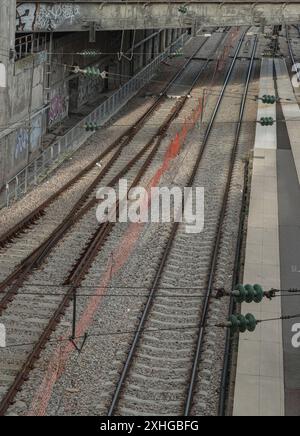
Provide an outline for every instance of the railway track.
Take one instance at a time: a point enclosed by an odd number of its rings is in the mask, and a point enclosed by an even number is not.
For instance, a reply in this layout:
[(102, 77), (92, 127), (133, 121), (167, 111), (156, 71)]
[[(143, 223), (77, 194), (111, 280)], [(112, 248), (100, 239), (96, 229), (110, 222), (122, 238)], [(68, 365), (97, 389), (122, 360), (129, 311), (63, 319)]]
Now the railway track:
[[(194, 360), (192, 376), (190, 382), (185, 412), (187, 416), (192, 410), (205, 413), (207, 405), (205, 402), (205, 390), (201, 390), (201, 384), (203, 380), (208, 381), (207, 374), (207, 362), (199, 366), (199, 362), (202, 354), (210, 352), (218, 347), (220, 344), (211, 342), (214, 324), (220, 314), (220, 301), (212, 299), (214, 288), (220, 287), (224, 287), (225, 281), (223, 275), (225, 271), (224, 266), (227, 260), (228, 254), (232, 248), (238, 251), (241, 237), (240, 230), (240, 223), (244, 199), (244, 192), (241, 197), (238, 219), (237, 220), (236, 244), (231, 241), (226, 234), (226, 227), (233, 220), (232, 211), (230, 211), (230, 200), (235, 196), (234, 183), (238, 186), (244, 183), (237, 183), (238, 176), (235, 167), (239, 144), (247, 96), (253, 70), (256, 50), (257, 50), (257, 37), (255, 37), (251, 58), (248, 69), (236, 127), (234, 135), (234, 140), (230, 158), (230, 164), (225, 189), (214, 246), (211, 258), (210, 270), (206, 287), (204, 305), (199, 326), (197, 344)], [(236, 261), (238, 253), (236, 252), (233, 261), (233, 268), (231, 276), (232, 280), (230, 284), (231, 290), (236, 284), (237, 273), (238, 265)], [(193, 407), (193, 400), (200, 404), (200, 408)], [(219, 393), (222, 397), (222, 384)], [(218, 332), (214, 331), (217, 337)]]
[[(100, 180), (102, 186), (115, 186), (119, 179), (125, 175), (131, 186), (135, 186), (145, 175), (152, 162), (156, 157), (169, 126), (183, 109), (188, 97), (186, 95), (177, 101), (164, 99), (163, 104), (154, 103), (155, 108), (150, 111), (151, 119), (142, 117), (134, 128), (138, 131), (132, 131), (119, 143), (113, 145), (110, 151), (112, 153), (102, 173), (91, 182), (63, 221), (52, 232), (49, 237), (18, 264), (15, 269), (5, 277), (0, 285), (1, 298), (0, 303), (1, 322), (5, 324), (9, 337), (9, 345), (20, 343), (20, 337), (26, 345), (18, 348), (17, 354), (8, 347), (0, 351), (0, 415), (4, 415), (31, 370), (73, 297), (75, 292), (89, 268), (96, 254), (103, 245), (113, 227), (113, 222), (95, 226), (95, 209), (97, 205), (95, 193)], [(70, 284), (62, 298), (45, 285), (44, 292), (35, 295), (26, 292), (26, 286), (29, 282)], [(165, 89), (163, 97), (167, 91), (179, 78), (201, 46), (187, 61), (184, 68), (174, 77)], [(18, 226), (9, 236), (9, 240), (14, 240), (18, 235), (25, 240), (29, 235), (21, 235), (22, 227)], [(33, 215), (23, 225), (27, 226), (44, 214), (46, 209), (41, 208), (37, 215)], [(202, 64), (202, 66), (194, 78), (194, 82), (198, 80), (210, 60)], [(62, 194), (67, 196), (68, 187)], [(59, 197), (55, 197), (52, 206)], [(9, 251), (13, 245), (8, 247)]]
[[(149, 110), (139, 119), (135, 125), (109, 147), (101, 156), (109, 156), (108, 160), (102, 171), (94, 169), (94, 163), (80, 173), (81, 177), (90, 169), (92, 181), (82, 191), (77, 187), (78, 175), (73, 180), (75, 185), (70, 189), (71, 181), (61, 190), (33, 212), (3, 236), (0, 242), (4, 246), (9, 241), (13, 242), (0, 251), (1, 266), (0, 275), (0, 294), (17, 280), (19, 286), (21, 278), (26, 275), (30, 269), (39, 265), (48, 255), (56, 244), (84, 214), (96, 204), (96, 192), (98, 186), (113, 186), (120, 178), (124, 177), (126, 173), (153, 145), (157, 137), (163, 134), (160, 129), (151, 126), (157, 122), (159, 126), (166, 113), (174, 111), (176, 117), (176, 107), (183, 106), (187, 97), (182, 97), (181, 101), (176, 103), (164, 99), (167, 93), (181, 76), (185, 74), (194, 57), (206, 42), (205, 40), (187, 60), (182, 68), (171, 80)], [(80, 195), (69, 210), (68, 206), (74, 192), (78, 195), (78, 190)], [(2, 301), (3, 307), (14, 293), (12, 290)], [(33, 228), (25, 230), (31, 222), (35, 222)], [(141, 148), (141, 144), (148, 140), (146, 147)], [(37, 224), (36, 219), (47, 213)], [(63, 220), (59, 222), (57, 216), (62, 216)], [(1, 312), (1, 298), (0, 300), (0, 314)], [(148, 127), (147, 120), (151, 122)], [(160, 111), (163, 100), (164, 104)], [(171, 116), (169, 123), (173, 120)]]
[[(73, 178), (44, 202), (19, 222), (10, 229), (0, 236), (0, 248), (3, 248), (21, 236), (25, 233), (24, 237), (28, 243), (29, 230), (39, 231), (36, 226), (38, 221), (42, 221), (40, 226), (45, 230), (40, 233), (50, 235), (52, 229), (71, 211), (73, 213), (79, 211), (86, 199), (94, 191), (96, 186), (100, 183), (105, 173), (115, 162), (121, 151), (131, 142), (144, 126), (146, 122), (161, 105), (173, 83), (177, 80), (192, 60), (194, 56), (203, 46), (206, 42), (206, 39), (201, 45), (189, 58), (181, 68), (161, 91), (159, 96), (150, 107), (137, 121), (134, 125), (130, 127), (87, 166), (83, 169)], [(28, 247), (27, 251), (23, 245), (19, 250), (29, 254), (32, 247)], [(67, 207), (66, 200), (69, 202), (71, 197), (71, 206)], [(97, 165), (102, 164), (100, 165), (104, 168), (100, 171)], [(43, 239), (41, 235), (41, 239), (36, 242), (40, 244)], [(34, 230), (31, 228), (35, 224)], [(46, 215), (47, 219), (43, 219)], [(81, 188), (80, 183), (83, 185)]]
[[(235, 108), (236, 123), (224, 124), (224, 142), (222, 147), (214, 128), (216, 122), (220, 120), (220, 112), (226, 113), (228, 109), (224, 100), (225, 90), (229, 87), (234, 68), (245, 37), (245, 33), (239, 42), (215, 108), (212, 115), (196, 158), (187, 186), (209, 186), (208, 191), (209, 201), (206, 200), (206, 227), (204, 233), (193, 235), (186, 234), (183, 224), (175, 223), (170, 227), (170, 232), (156, 272), (152, 282), (148, 298), (139, 317), (139, 322), (110, 402), (108, 415), (189, 415), (199, 411), (194, 407), (205, 404), (204, 391), (199, 388), (199, 380), (203, 381), (207, 380), (208, 369), (205, 365), (207, 355), (213, 346), (214, 333), (209, 327), (209, 321), (216, 316), (220, 302), (213, 302), (217, 307), (212, 308), (211, 299), (217, 275), (224, 272), (224, 259), (220, 258), (221, 245), (231, 245), (231, 241), (223, 241), (222, 235), (234, 173), (244, 109), (253, 66), (257, 43), (256, 37), (253, 43), (251, 59), (245, 73), (245, 82), (239, 103)], [(202, 356), (204, 368), (199, 369), (199, 362)], [(202, 290), (199, 300), (199, 293), (191, 290), (197, 288)]]
[[(114, 163), (117, 155), (113, 154), (116, 150), (120, 153), (120, 149), (124, 149), (131, 142), (144, 126), (146, 121), (149, 120), (165, 99), (169, 90), (193, 60), (198, 51), (204, 46), (207, 41), (206, 39), (187, 60), (184, 64), (174, 76), (161, 91), (149, 109), (138, 119), (134, 125), (130, 127), (123, 133), (88, 165), (84, 168), (74, 177), (61, 188), (19, 222), (0, 236), (0, 249), (9, 244), (26, 231), (26, 238), (31, 227), (49, 213), (49, 219), (54, 225), (70, 211), (70, 207), (66, 206), (66, 199), (71, 197), (72, 201), (71, 208), (75, 203), (76, 211), (80, 210), (84, 201), (93, 191), (100, 182), (103, 176), (104, 171), (107, 171)], [(48, 224), (46, 221), (40, 224), (45, 228)], [(100, 175), (99, 162), (103, 168)], [(75, 197), (73, 191), (75, 191), (78, 197), (79, 192), (79, 198)], [(63, 208), (59, 203), (59, 200), (63, 204)], [(56, 213), (59, 208), (59, 214)], [(83, 186), (80, 186), (80, 181)]]

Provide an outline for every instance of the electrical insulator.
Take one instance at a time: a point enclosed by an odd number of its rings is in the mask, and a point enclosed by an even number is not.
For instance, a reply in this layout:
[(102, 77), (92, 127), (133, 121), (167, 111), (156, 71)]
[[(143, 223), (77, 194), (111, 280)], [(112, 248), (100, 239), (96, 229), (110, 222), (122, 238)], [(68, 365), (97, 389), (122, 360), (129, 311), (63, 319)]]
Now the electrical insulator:
[(242, 302), (253, 303), (251, 302), (260, 303), (263, 299), (265, 294), (261, 286), (257, 284), (253, 285), (253, 286), (248, 284), (246, 285), (238, 284), (232, 294), (234, 296), (234, 300), (238, 303), (244, 303)]
[(261, 125), (264, 126), (272, 126), (274, 123), (274, 119), (271, 117), (261, 117), (260, 122)]
[(173, 55), (171, 56), (175, 57), (179, 57), (183, 56), (183, 54), (182, 49), (179, 49), (171, 54)]
[(184, 6), (180, 6), (178, 9), (179, 12), (183, 14), (186, 14), (188, 10), (186, 6), (182, 5)]
[(84, 75), (88, 76), (89, 77), (95, 77), (93, 78), (99, 77), (101, 76), (101, 72), (100, 72), (99, 68), (92, 67), (88, 67), (84, 70), (83, 71)]
[(268, 104), (274, 104), (277, 100), (275, 96), (271, 95), (263, 95), (263, 97), (261, 99), (263, 103)]
[(86, 131), (95, 131), (99, 130), (100, 126), (96, 125), (98, 124), (94, 122), (89, 122), (85, 123), (84, 127)]
[(252, 332), (254, 332), (256, 328), (257, 324), (257, 322), (253, 314), (248, 314), (246, 315), (231, 315), (228, 322), (227, 327), (229, 327), (233, 333), (238, 332), (243, 333), (247, 331)]
[(98, 56), (102, 54), (101, 52), (98, 52), (94, 50), (84, 50), (86, 51), (78, 52), (77, 55), (85, 56), (94, 57)]

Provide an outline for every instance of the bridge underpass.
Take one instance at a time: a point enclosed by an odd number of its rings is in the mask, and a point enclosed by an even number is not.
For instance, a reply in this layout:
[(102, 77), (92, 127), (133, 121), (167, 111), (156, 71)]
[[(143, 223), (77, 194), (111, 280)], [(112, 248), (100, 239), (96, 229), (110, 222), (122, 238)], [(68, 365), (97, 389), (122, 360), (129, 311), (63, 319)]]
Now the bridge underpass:
[(265, 25), (288, 24), (298, 23), (300, 19), (300, 2), (262, 1), (251, 2), (247, 1), (211, 1), (203, 0), (187, 2), (177, 1), (168, 2), (164, 1), (110, 1), (102, 2), (97, 0), (63, 1), (33, 0), (29, 2), (18, 1), (17, 6), (16, 28), (18, 32), (51, 32), (74, 31), (88, 31), (92, 32), (104, 30), (133, 29), (182, 28), (198, 27), (202, 25), (209, 26)]

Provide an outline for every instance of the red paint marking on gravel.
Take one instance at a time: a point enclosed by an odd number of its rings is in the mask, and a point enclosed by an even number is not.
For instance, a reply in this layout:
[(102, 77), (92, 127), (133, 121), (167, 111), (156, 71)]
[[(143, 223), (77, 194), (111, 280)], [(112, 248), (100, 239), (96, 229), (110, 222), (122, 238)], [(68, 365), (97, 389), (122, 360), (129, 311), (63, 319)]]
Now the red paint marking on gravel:
[[(92, 322), (93, 318), (101, 303), (107, 291), (113, 275), (119, 271), (124, 265), (133, 251), (136, 243), (144, 227), (144, 223), (131, 223), (118, 248), (111, 259), (108, 261), (106, 270), (102, 277), (101, 281), (95, 295), (90, 298), (86, 307), (82, 315), (77, 324), (76, 337), (83, 336)], [(56, 348), (51, 356), (42, 381), (40, 386), (35, 393), (34, 397), (29, 409), (28, 416), (45, 416), (55, 384), (62, 375), (71, 353), (74, 352), (74, 346), (69, 342), (66, 344), (62, 342)], [(177, 133), (168, 148), (162, 164), (148, 184), (148, 190), (152, 187), (157, 186), (163, 175), (169, 168), (171, 163), (178, 155), (181, 147), (188, 133), (195, 125), (202, 111), (202, 103), (200, 99), (197, 106), (193, 111), (191, 115), (186, 121), (180, 133)], [(68, 338), (71, 332), (65, 337)]]

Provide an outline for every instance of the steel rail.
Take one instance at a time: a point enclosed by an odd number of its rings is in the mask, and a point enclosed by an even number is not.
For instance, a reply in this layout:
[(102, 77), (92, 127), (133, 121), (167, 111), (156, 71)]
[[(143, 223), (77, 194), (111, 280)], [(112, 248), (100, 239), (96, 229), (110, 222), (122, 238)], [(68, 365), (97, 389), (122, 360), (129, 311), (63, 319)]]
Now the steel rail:
[[(0, 301), (0, 316), (6, 308), (8, 303), (12, 301), (24, 279), (31, 270), (41, 264), (53, 248), (58, 242), (74, 224), (98, 202), (97, 198), (92, 199), (88, 203), (83, 205), (87, 198), (107, 173), (119, 156), (125, 146), (127, 146), (137, 132), (144, 124), (146, 120), (161, 103), (167, 92), (185, 70), (189, 63), (193, 61), (194, 56), (203, 46), (207, 42), (207, 38), (193, 53), (189, 59), (184, 64), (178, 72), (174, 75), (152, 107), (146, 112), (130, 130), (131, 134), (126, 137), (103, 170), (91, 184), (64, 219), (42, 244), (21, 262), (16, 268), (5, 280), (0, 283), (0, 296), (10, 285), (11, 288)], [(161, 128), (160, 126), (148, 142), (138, 154), (109, 182), (108, 187), (113, 187), (118, 180), (123, 177), (153, 144), (157, 137), (161, 136)], [(181, 99), (181, 104), (184, 105), (187, 98), (187, 95)], [(163, 124), (166, 130), (172, 119)]]
[[(52, 317), (28, 356), (22, 368), (17, 375), (14, 381), (1, 400), (0, 405), (0, 416), (3, 416), (14, 399), (17, 392), (21, 389), (24, 382), (27, 378), (34, 365), (52, 334), (71, 301), (76, 295), (76, 291), (89, 268), (91, 263), (105, 240), (111, 228), (108, 224), (104, 225), (100, 225), (81, 257), (77, 265), (70, 274), (68, 280), (71, 285), (67, 292), (60, 303)], [(188, 99), (188, 95), (185, 95), (177, 104), (172, 112), (156, 134), (157, 142), (134, 180), (133, 184), (137, 184), (140, 179), (150, 164), (170, 124), (179, 113)], [(172, 80), (167, 88), (171, 86), (184, 71), (184, 70), (194, 56), (194, 52), (191, 57), (180, 71)], [(199, 71), (204, 71), (206, 64)], [(203, 45), (201, 45), (195, 52), (199, 51)]]
[[(7, 409), (13, 400), (14, 397), (28, 375), (39, 356), (56, 327), (69, 304), (72, 299), (76, 297), (76, 291), (88, 270), (92, 262), (105, 240), (114, 223), (107, 222), (104, 225), (100, 225), (96, 232), (91, 239), (85, 251), (81, 256), (67, 280), (68, 283), (72, 285), (64, 296), (57, 309), (31, 352), (28, 357), (21, 371), (17, 374), (16, 378), (0, 404), (0, 416), (4, 415)], [(177, 108), (168, 118), (164, 125), (160, 127), (160, 137), (151, 153), (148, 157), (135, 179), (132, 185), (137, 184), (153, 158), (166, 132), (166, 128), (177, 115), (184, 105), (182, 101), (178, 103)], [(185, 102), (188, 97), (183, 98)]]
[(213, 251), (210, 268), (210, 272), (206, 289), (206, 294), (200, 322), (199, 326), (198, 337), (194, 358), (193, 367), (187, 395), (184, 415), (189, 416), (191, 411), (193, 395), (196, 382), (200, 356), (202, 349), (208, 314), (210, 299), (212, 292), (216, 269), (222, 234), (222, 226), (226, 213), (227, 206), (230, 190), (231, 183), (237, 152), (245, 106), (252, 72), (257, 45), (257, 37), (256, 35), (254, 43), (246, 81), (244, 94), (241, 104), (239, 118), (235, 135), (234, 145), (232, 150), (231, 159), (227, 182), (225, 190), (221, 212), (219, 218), (219, 224)]
[[(84, 168), (80, 172), (46, 200), (10, 229), (0, 236), (0, 247), (4, 247), (8, 243), (33, 224), (42, 216), (45, 214), (45, 210), (60, 196), (89, 172), (92, 170), (96, 163), (103, 159), (118, 146), (126, 147), (133, 138), (143, 126), (147, 120), (159, 106), (162, 102), (168, 91), (184, 71), (195, 55), (204, 45), (208, 41), (205, 39), (202, 43), (186, 61), (182, 67), (175, 73), (171, 79), (161, 91), (159, 95), (151, 107), (131, 126), (123, 133), (99, 155), (89, 164)], [(94, 189), (94, 185), (98, 183), (96, 179), (87, 189), (84, 196), (87, 196)], [(78, 207), (79, 210), (82, 203), (82, 198), (77, 201)], [(114, 161), (115, 157), (113, 156), (107, 165), (111, 165)]]
[[(241, 207), (237, 242), (236, 245), (234, 267), (231, 288), (232, 286), (232, 291), (236, 285), (239, 281), (240, 273), (240, 267), (242, 244), (243, 241), (244, 225), (246, 202), (247, 202), (249, 166), (248, 161), (245, 165), (245, 170), (243, 194), (243, 198)], [(227, 392), (229, 371), (230, 359), (231, 336), (231, 332), (228, 330), (226, 333), (225, 347), (224, 351), (223, 364), (222, 374), (220, 386), (220, 392), (218, 410), (218, 416), (226, 416), (226, 408)], [(228, 317), (233, 314), (234, 304), (232, 297), (229, 304)]]
[[(74, 267), (71, 273), (64, 284), (74, 284), (75, 287), (78, 287), (84, 275), (88, 270), (95, 256), (98, 252), (111, 230), (115, 225), (117, 223), (108, 221), (105, 223), (100, 225), (93, 236), (91, 237), (91, 241), (82, 255)], [(137, 185), (151, 163), (159, 148), (168, 128), (173, 120), (176, 118), (184, 106), (188, 98), (186, 95), (183, 99), (178, 102), (175, 108), (161, 127), (160, 127), (156, 142), (154, 147), (142, 166), (128, 190), (128, 192)], [(119, 213), (119, 202), (116, 203), (116, 212)], [(200, 74), (206, 69), (207, 63), (200, 70)]]
[[(244, 177), (244, 182), (242, 203), (241, 205), (238, 234), (235, 252), (235, 257), (231, 288), (232, 286), (232, 291), (236, 285), (239, 281), (240, 275), (240, 266), (242, 245), (243, 241), (244, 227), (244, 223), (246, 211), (246, 207), (248, 188), (248, 177), (249, 167), (248, 162), (245, 164)], [(220, 388), (219, 402), (218, 409), (218, 416), (226, 416), (226, 408), (227, 392), (229, 371), (230, 359), (231, 336), (231, 332), (228, 330), (226, 333), (225, 347), (224, 351), (222, 375), (221, 379)], [(234, 304), (232, 297), (229, 304), (228, 317), (233, 314)], [(248, 86), (245, 90), (245, 99), (247, 92)], [(250, 72), (249, 70), (248, 77)]]
[[(171, 232), (164, 250), (163, 255), (151, 286), (150, 292), (141, 317), (123, 368), (109, 407), (108, 416), (112, 416), (113, 415), (121, 394), (122, 388), (132, 363), (134, 355), (142, 334), (146, 320), (150, 310), (153, 299), (168, 257), (172, 247), (179, 225), (176, 221), (172, 226)], [(188, 186), (192, 185), (200, 162), (204, 152), (216, 116), (228, 82), (232, 72), (234, 65), (245, 35), (244, 33), (238, 44), (234, 58), (231, 63), (229, 70), (226, 75), (225, 81), (205, 134), (192, 174), (189, 180)], [(198, 79), (198, 77), (192, 85), (191, 90), (194, 86)]]
[[(240, 267), (242, 246), (244, 234), (244, 221), (246, 217), (246, 207), (248, 191), (248, 185), (247, 187), (249, 172), (249, 167), (247, 162), (245, 165), (245, 171), (243, 195), (242, 203), (240, 211), (240, 216), (238, 234), (237, 243), (236, 243), (234, 267), (231, 286), (233, 291), (236, 285), (236, 284), (240, 282), (240, 274), (241, 270)], [(228, 328), (226, 332), (225, 346), (224, 350), (222, 374), (221, 378), (218, 411), (218, 416), (226, 416), (226, 410), (228, 395), (227, 389), (228, 391), (231, 351), (231, 341), (232, 339), (231, 332)], [(235, 305), (233, 298), (230, 298), (228, 314), (228, 319), (233, 313)]]

